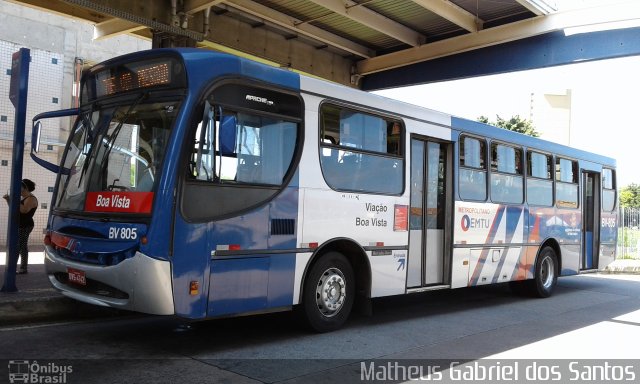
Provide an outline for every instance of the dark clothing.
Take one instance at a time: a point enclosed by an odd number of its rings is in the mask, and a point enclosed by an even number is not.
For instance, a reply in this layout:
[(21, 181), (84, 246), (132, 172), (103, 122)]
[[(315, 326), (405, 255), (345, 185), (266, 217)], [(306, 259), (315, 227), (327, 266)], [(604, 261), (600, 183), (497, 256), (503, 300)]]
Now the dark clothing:
[[(34, 226), (34, 224), (33, 217), (36, 211), (37, 207), (35, 207), (26, 213), (20, 213), (19, 216), (19, 228), (26, 228), (31, 227), (32, 230)], [(19, 204), (24, 205), (25, 200), (29, 197), (31, 197), (36, 198), (32, 196), (28, 196), (22, 199), (21, 200)]]
[[(28, 244), (29, 236), (34, 227), (34, 222), (33, 217), (37, 208), (37, 206), (31, 209), (26, 213), (19, 212), (19, 226), (18, 230), (19, 244), (20, 266), (18, 273), (26, 273), (28, 266)], [(27, 198), (31, 197), (35, 199), (35, 196), (31, 195), (21, 199), (20, 204), (24, 205)]]
[(20, 272), (26, 272), (28, 268), (28, 252), (29, 254), (28, 246), (28, 242), (29, 236), (33, 229), (33, 226), (29, 227), (19, 227), (18, 231), (19, 243), (20, 265)]

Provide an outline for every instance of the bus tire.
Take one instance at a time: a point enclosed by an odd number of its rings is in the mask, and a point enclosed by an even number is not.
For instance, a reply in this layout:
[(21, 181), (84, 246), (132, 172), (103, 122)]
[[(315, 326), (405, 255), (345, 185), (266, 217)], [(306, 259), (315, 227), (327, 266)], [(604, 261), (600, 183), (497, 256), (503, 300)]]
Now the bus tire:
[(534, 279), (529, 281), (528, 291), (533, 297), (545, 298), (551, 296), (556, 285), (558, 276), (558, 263), (556, 253), (552, 247), (546, 246), (540, 252), (536, 260), (534, 275)]
[(330, 252), (320, 258), (312, 267), (305, 280), (303, 295), (303, 312), (309, 326), (317, 332), (327, 332), (335, 330), (341, 327), (349, 317), (354, 302), (356, 289), (354, 275), (352, 267), (348, 260), (339, 252)]

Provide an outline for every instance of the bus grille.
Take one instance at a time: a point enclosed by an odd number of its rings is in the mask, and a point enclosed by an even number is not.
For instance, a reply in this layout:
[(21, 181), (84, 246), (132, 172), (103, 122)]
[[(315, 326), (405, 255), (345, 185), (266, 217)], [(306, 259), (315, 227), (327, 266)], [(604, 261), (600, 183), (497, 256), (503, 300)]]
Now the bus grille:
[(295, 219), (271, 219), (271, 235), (293, 235), (295, 232)]
[(112, 298), (119, 299), (128, 299), (129, 295), (125, 292), (117, 289), (111, 286), (92, 279), (86, 279), (86, 285), (82, 285), (70, 283), (68, 279), (68, 273), (58, 272), (54, 274), (57, 281), (76, 290), (79, 290), (90, 294)]
[(120, 252), (108, 253), (95, 253), (91, 252), (77, 253), (72, 252), (65, 248), (57, 247), (55, 248), (59, 256), (68, 259), (96, 265), (111, 266), (116, 265), (125, 260), (135, 255), (136, 249), (135, 248)]

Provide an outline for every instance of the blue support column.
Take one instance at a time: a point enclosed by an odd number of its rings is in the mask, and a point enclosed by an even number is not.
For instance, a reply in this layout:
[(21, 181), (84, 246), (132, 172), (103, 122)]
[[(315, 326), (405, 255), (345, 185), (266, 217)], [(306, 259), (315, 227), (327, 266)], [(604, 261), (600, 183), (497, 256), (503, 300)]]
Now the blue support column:
[(7, 259), (3, 286), (1, 292), (17, 292), (16, 281), (17, 263), (19, 255), (19, 246), (18, 231), (21, 184), (23, 168), (23, 159), (26, 117), (28, 82), (30, 58), (30, 49), (22, 48), (12, 55), (12, 61), (10, 91), (9, 98), (15, 108), (14, 141), (12, 160), (11, 182), (7, 236)]

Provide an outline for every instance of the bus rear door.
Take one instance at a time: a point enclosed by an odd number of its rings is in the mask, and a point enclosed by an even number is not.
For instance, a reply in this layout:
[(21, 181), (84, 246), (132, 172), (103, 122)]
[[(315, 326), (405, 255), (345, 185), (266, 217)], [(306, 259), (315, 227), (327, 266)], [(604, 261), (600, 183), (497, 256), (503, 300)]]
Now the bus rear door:
[(450, 145), (417, 137), (413, 137), (411, 141), (411, 193), (409, 245), (407, 288), (415, 288), (435, 286), (447, 284), (450, 266), (448, 260), (445, 256), (448, 252), (447, 244), (451, 234), (445, 229), (450, 228), (446, 214), (450, 205), (451, 176)]
[(583, 172), (583, 197), (582, 214), (583, 218), (582, 235), (582, 254), (580, 266), (580, 270), (590, 270), (598, 268), (600, 219), (600, 214), (601, 210), (600, 203), (600, 174), (593, 172)]

